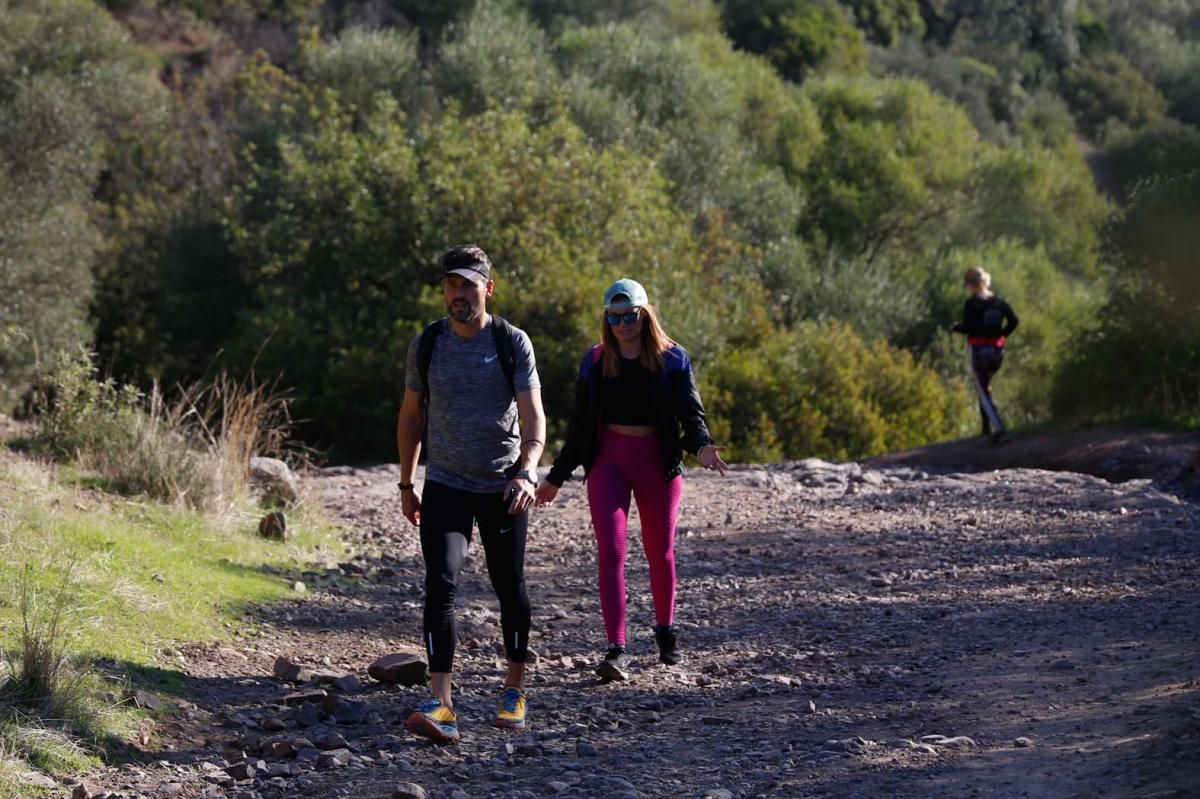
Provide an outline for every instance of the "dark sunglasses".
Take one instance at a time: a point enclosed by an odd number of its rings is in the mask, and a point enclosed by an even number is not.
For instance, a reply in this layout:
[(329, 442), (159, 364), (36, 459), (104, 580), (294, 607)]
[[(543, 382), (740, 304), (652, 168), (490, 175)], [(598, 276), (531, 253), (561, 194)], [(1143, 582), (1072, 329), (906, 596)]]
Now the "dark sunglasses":
[(623, 322), (630, 325), (636, 324), (640, 316), (638, 310), (634, 309), (621, 314), (616, 314), (610, 313), (605, 316), (609, 325), (616, 326)]

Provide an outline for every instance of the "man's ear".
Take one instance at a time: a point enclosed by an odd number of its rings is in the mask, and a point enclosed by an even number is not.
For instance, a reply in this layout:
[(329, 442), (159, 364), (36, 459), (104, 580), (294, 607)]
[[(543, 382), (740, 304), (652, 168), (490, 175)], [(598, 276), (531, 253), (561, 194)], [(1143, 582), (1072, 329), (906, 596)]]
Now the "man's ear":
[(485, 297), (489, 298), (493, 296), (495, 284), (493, 280), (488, 280), (485, 286)]

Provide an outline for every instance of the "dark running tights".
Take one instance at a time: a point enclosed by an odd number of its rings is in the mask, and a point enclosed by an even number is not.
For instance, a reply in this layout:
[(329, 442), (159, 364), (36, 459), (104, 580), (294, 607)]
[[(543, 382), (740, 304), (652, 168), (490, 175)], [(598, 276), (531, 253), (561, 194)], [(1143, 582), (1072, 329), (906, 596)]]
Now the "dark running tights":
[(435, 482), (426, 482), (421, 504), (420, 539), (426, 568), (424, 622), (424, 642), (431, 672), (449, 673), (452, 669), (456, 637), (454, 609), (458, 582), (471, 537), (473, 525), (478, 524), (490, 580), (500, 603), (503, 637), (508, 661), (526, 662), (531, 615), (524, 574), (524, 560), (529, 512), (510, 516), (507, 505), (500, 494), (480, 494), (458, 490)]
[(987, 346), (972, 346), (971, 351), (971, 366), (974, 373), (979, 402), (983, 434), (1004, 432), (1004, 427), (991, 393), (991, 381), (1002, 365), (1004, 352), (1003, 347)]

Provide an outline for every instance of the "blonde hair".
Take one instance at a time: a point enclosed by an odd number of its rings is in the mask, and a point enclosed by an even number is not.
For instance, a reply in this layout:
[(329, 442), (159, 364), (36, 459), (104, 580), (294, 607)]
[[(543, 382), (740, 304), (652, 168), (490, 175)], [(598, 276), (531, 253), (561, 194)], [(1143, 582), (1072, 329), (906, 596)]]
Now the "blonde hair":
[[(639, 359), (643, 367), (656, 375), (664, 369), (663, 355), (674, 343), (667, 335), (659, 322), (652, 305), (638, 306), (642, 314), (641, 351)], [(620, 371), (618, 359), (620, 351), (619, 343), (606, 319), (607, 310), (601, 320), (602, 372), (605, 377), (616, 377)]]
[(966, 270), (964, 277), (964, 284), (980, 286), (985, 289), (990, 288), (991, 282), (991, 275), (982, 266), (974, 266)]

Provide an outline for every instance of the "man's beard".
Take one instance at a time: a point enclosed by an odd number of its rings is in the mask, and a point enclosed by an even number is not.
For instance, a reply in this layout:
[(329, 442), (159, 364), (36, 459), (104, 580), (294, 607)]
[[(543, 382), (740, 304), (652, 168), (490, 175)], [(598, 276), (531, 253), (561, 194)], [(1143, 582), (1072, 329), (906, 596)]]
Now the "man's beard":
[(479, 318), (482, 314), (482, 305), (475, 307), (464, 301), (448, 303), (447, 307), (449, 315), (453, 320), (462, 323), (472, 322)]

